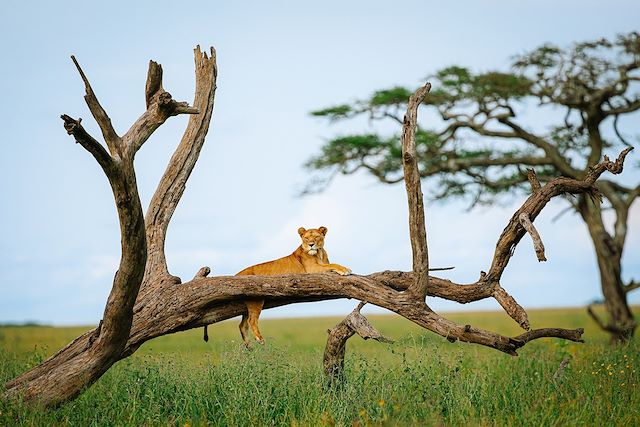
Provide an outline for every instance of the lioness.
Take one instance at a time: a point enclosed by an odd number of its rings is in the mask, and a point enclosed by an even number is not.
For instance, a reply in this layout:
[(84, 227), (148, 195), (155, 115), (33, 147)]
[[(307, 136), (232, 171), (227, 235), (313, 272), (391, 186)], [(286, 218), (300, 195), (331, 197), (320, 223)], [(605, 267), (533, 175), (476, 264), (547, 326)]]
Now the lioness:
[[(324, 238), (328, 230), (322, 226), (317, 229), (306, 229), (301, 227), (297, 230), (303, 243), (291, 254), (282, 258), (248, 267), (241, 271), (236, 275), (270, 275), (314, 273), (333, 271), (343, 275), (351, 274), (351, 270), (341, 265), (330, 263), (324, 245)], [(245, 345), (249, 346), (248, 330), (250, 325), (257, 343), (264, 344), (264, 339), (258, 327), (258, 320), (265, 300), (254, 301), (245, 301), (247, 308), (247, 314), (243, 314), (239, 327), (241, 335)], [(204, 326), (204, 340), (208, 342), (207, 326)]]

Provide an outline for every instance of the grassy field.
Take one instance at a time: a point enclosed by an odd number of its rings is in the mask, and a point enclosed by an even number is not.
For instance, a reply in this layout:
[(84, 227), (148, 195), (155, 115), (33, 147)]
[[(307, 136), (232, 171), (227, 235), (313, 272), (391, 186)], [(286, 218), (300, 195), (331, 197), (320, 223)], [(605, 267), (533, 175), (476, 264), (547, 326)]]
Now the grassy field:
[[(69, 425), (73, 426), (186, 425), (489, 425), (640, 425), (640, 344), (610, 347), (605, 337), (586, 316), (583, 309), (530, 310), (532, 326), (585, 327), (586, 344), (579, 344), (547, 339), (532, 343), (519, 351), (521, 357), (512, 357), (478, 346), (459, 343), (451, 344), (397, 316), (369, 316), (371, 322), (384, 334), (396, 340), (396, 344), (388, 345), (351, 338), (347, 351), (347, 384), (340, 390), (325, 390), (321, 367), (327, 328), (341, 320), (336, 318), (284, 319), (261, 321), (268, 344), (250, 352), (241, 348), (236, 320), (210, 326), (210, 343), (203, 343), (201, 329), (159, 338), (146, 344), (132, 357), (119, 363), (77, 400), (57, 410), (46, 412), (0, 401), (0, 425)], [(74, 338), (87, 328), (0, 327), (0, 382), (8, 380), (32, 366)], [(520, 334), (516, 324), (502, 312), (450, 314), (451, 319), (511, 335)], [(553, 379), (561, 360), (570, 357), (570, 364), (559, 378)]]

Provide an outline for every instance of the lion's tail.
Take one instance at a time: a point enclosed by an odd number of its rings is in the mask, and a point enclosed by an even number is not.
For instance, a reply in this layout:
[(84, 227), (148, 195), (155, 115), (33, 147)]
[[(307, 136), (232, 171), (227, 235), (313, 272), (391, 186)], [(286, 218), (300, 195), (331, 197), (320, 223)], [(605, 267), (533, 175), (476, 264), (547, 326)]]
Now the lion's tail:
[(208, 325), (205, 325), (204, 328), (204, 333), (203, 338), (205, 342), (208, 342), (209, 339), (208, 334)]

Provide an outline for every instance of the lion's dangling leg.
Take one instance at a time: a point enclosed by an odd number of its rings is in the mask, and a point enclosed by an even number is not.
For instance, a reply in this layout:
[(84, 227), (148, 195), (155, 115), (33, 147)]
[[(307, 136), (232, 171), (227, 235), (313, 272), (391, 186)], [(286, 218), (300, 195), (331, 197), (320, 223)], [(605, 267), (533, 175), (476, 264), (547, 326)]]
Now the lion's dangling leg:
[(264, 344), (264, 339), (261, 334), (258, 325), (258, 320), (264, 304), (264, 301), (247, 301), (246, 303), (248, 311), (248, 322), (252, 330), (256, 340), (259, 344)]
[(250, 344), (249, 339), (249, 334), (248, 315), (243, 313), (242, 318), (242, 319), (239, 325), (239, 329), (243, 340), (246, 347), (248, 348)]

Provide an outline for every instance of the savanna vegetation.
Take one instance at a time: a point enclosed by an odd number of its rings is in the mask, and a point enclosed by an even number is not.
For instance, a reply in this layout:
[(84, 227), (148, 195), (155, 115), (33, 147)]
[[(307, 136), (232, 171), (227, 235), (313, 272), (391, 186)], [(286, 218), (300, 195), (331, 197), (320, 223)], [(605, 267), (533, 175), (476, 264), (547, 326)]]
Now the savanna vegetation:
[[(236, 320), (211, 325), (211, 341), (205, 345), (199, 329), (162, 337), (143, 345), (131, 358), (121, 361), (76, 400), (56, 410), (47, 411), (18, 403), (0, 403), (0, 425), (67, 425), (71, 426), (190, 425), (242, 426), (247, 425), (637, 425), (640, 421), (640, 350), (635, 341), (621, 346), (610, 346), (606, 337), (581, 309), (529, 310), (531, 321), (540, 326), (585, 327), (585, 344), (547, 339), (528, 344), (516, 358), (479, 346), (452, 344), (398, 316), (368, 316), (377, 329), (397, 342), (387, 345), (352, 337), (348, 344), (345, 386), (337, 389), (326, 389), (321, 360), (327, 329), (341, 320), (336, 318), (262, 320), (268, 345), (247, 352), (238, 336)], [(43, 359), (88, 328), (2, 327), (0, 331), (0, 381), (7, 381)], [(446, 315), (459, 323), (469, 323), (510, 335), (518, 332), (518, 326), (502, 312), (477, 312)], [(562, 369), (563, 359), (569, 363)]]
[[(219, 322), (246, 313), (248, 300), (264, 301), (264, 308), (270, 308), (295, 303), (341, 298), (351, 298), (383, 307), (448, 340), (478, 344), (516, 357), (518, 349), (535, 340), (548, 337), (580, 342), (584, 329), (532, 328), (527, 312), (508, 292), (501, 278), (515, 248), (526, 234), (530, 235), (538, 261), (545, 261), (544, 246), (533, 222), (552, 198), (565, 195), (586, 195), (599, 201), (600, 193), (595, 184), (604, 172), (616, 175), (622, 173), (625, 159), (633, 147), (626, 147), (613, 161), (606, 155), (579, 177), (560, 177), (541, 183), (533, 169), (526, 173), (531, 193), (508, 221), (496, 244), (492, 264), (472, 283), (457, 283), (430, 275), (421, 178), (416, 140), (418, 109), (432, 88), (428, 82), (412, 94), (408, 100), (401, 139), (403, 172), (409, 210), (409, 234), (412, 250), (412, 272), (384, 271), (363, 276), (336, 276), (328, 273), (207, 277), (212, 270), (205, 265), (187, 282), (169, 272), (164, 249), (168, 227), (204, 143), (212, 116), (218, 70), (215, 49), (203, 53), (198, 46), (194, 51), (196, 90), (193, 105), (177, 101), (163, 87), (163, 71), (161, 65), (150, 60), (145, 88), (146, 110), (122, 136), (118, 134), (92, 88), (88, 78), (75, 57), (71, 57), (85, 86), (85, 101), (102, 133), (104, 144), (92, 136), (82, 125), (82, 119), (62, 114), (64, 129), (99, 165), (110, 184), (119, 220), (122, 253), (102, 318), (97, 327), (85, 332), (43, 362), (5, 383), (2, 398), (53, 409), (75, 399), (100, 378), (117, 362), (131, 356), (146, 342), (161, 336)], [(134, 159), (140, 149), (166, 120), (179, 114), (189, 114), (190, 118), (182, 138), (168, 164), (145, 213), (139, 196)], [(525, 332), (514, 336), (507, 336), (469, 324), (458, 324), (433, 311), (425, 301), (427, 295), (463, 303), (493, 298)], [(344, 362), (344, 346), (354, 324), (340, 326), (342, 338), (327, 344), (327, 376), (339, 380)]]
[[(515, 248), (528, 233), (539, 261), (546, 261), (544, 246), (533, 222), (552, 198), (572, 195), (597, 207), (604, 196), (615, 206), (606, 176), (620, 174), (631, 147), (606, 151), (618, 157), (612, 161), (603, 151), (613, 147), (602, 142), (582, 148), (590, 152), (584, 169), (571, 169), (572, 173), (531, 169), (522, 174), (529, 195), (507, 223), (498, 239), (491, 265), (472, 283), (456, 283), (430, 275), (421, 180), (424, 170), (418, 107), (442, 99), (442, 90), (429, 99), (430, 82), (408, 95), (400, 140), (400, 164), (408, 198), (412, 272), (383, 271), (365, 276), (336, 276), (329, 273), (208, 277), (211, 269), (205, 265), (188, 282), (170, 274), (164, 250), (167, 229), (200, 153), (211, 121), (218, 72), (215, 49), (205, 52), (195, 48), (196, 91), (193, 104), (177, 101), (163, 87), (163, 67), (150, 60), (145, 90), (146, 110), (123, 135), (118, 135), (77, 60), (71, 57), (84, 84), (86, 103), (102, 134), (103, 143), (88, 133), (79, 118), (61, 115), (65, 131), (97, 161), (111, 187), (120, 224), (122, 254), (100, 324), (92, 328), (75, 330), (28, 327), (2, 327), (2, 398), (0, 420), (8, 424), (109, 425), (202, 424), (225, 425), (284, 424), (320, 425), (373, 424), (499, 424), (636, 423), (637, 344), (625, 342), (634, 334), (635, 319), (626, 317), (620, 348), (606, 347), (604, 336), (594, 333), (591, 343), (581, 347), (568, 342), (582, 342), (586, 315), (543, 311), (531, 317), (507, 291), (509, 284), (500, 281)], [(265, 300), (265, 308), (346, 297), (383, 307), (405, 319), (379, 318), (381, 332), (398, 340), (393, 346), (355, 344), (342, 373), (347, 381), (330, 381), (319, 366), (326, 328), (337, 320), (273, 321), (267, 347), (250, 353), (225, 335), (236, 328), (225, 323), (215, 328), (216, 344), (208, 348), (190, 333), (173, 334), (230, 319), (246, 312), (246, 300)], [(165, 121), (179, 114), (190, 114), (188, 125), (145, 211), (139, 198), (134, 158), (142, 146)], [(424, 299), (435, 296), (464, 304), (492, 297), (506, 314), (457, 315), (457, 322), (434, 312)], [(496, 111), (481, 111), (485, 118), (508, 125), (516, 113), (499, 98)], [(630, 317), (625, 293), (636, 285), (616, 283), (623, 297), (621, 306)], [(544, 141), (539, 148), (554, 160), (558, 151)], [(609, 105), (609, 113), (635, 107), (635, 100), (625, 105)], [(611, 334), (616, 324), (604, 325), (592, 311), (592, 318)], [(479, 344), (469, 350), (445, 341)], [(637, 195), (631, 188), (624, 202), (630, 205)], [(500, 94), (489, 87), (491, 102)], [(450, 83), (440, 78), (439, 82), (445, 91)], [(567, 341), (537, 342), (552, 337)], [(428, 337), (417, 326), (435, 334)], [(628, 53), (637, 59), (638, 50)]]

